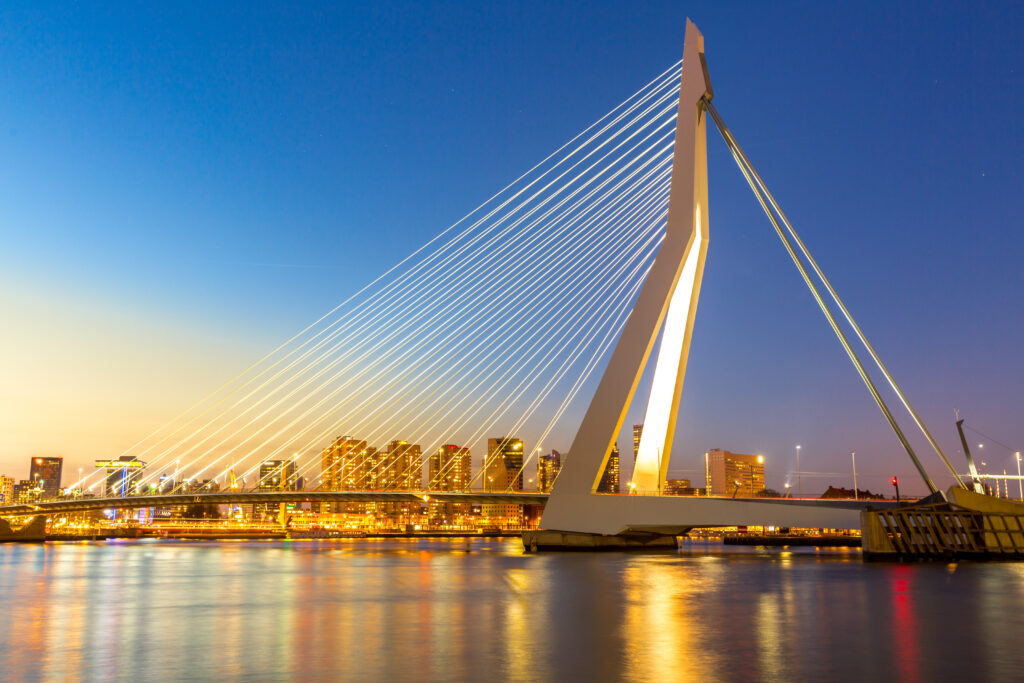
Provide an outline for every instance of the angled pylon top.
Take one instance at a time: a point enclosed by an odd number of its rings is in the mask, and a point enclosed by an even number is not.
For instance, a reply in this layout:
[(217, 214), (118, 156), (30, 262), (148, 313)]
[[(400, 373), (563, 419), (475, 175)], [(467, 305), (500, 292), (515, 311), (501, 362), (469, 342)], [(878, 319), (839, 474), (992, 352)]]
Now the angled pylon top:
[[(572, 444), (545, 511), (542, 526), (547, 529), (589, 531), (594, 519), (601, 516), (601, 496), (594, 494), (610, 452), (660, 332), (664, 329), (633, 482), (638, 492), (655, 493), (661, 489), (667, 469), (707, 247), (708, 227), (704, 97), (711, 98), (702, 36), (694, 24), (687, 19), (669, 199), (667, 233)], [(614, 523), (606, 519), (601, 529)]]

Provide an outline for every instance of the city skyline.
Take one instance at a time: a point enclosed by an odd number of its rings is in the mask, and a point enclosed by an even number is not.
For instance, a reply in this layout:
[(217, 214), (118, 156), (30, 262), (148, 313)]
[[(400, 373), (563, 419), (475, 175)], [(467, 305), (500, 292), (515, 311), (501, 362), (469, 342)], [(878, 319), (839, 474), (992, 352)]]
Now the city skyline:
[[(423, 88), (402, 99), (392, 89), (401, 63), (339, 50), (314, 77), (295, 76), (317, 54), (298, 43), (298, 65), (286, 65), (276, 55), (307, 26), (296, 16), (258, 62), (268, 85), (243, 78), (226, 88), (250, 108), (231, 103), (217, 89), (246, 62), (209, 60), (202, 49), (186, 50), (172, 66), (159, 60), (160, 15), (66, 17), (40, 36), (41, 25), (26, 20), (2, 54), (17, 68), (5, 77), (5, 90), (19, 93), (0, 151), (25, 163), (4, 194), (11, 251), (1, 258), (0, 304), (13, 324), (4, 346), (6, 382), (0, 392), (0, 472), (18, 478), (25, 458), (58, 454), (65, 459), (66, 474), (124, 454), (131, 445), (422, 243), (679, 57), (683, 8), (633, 14), (617, 33), (599, 12), (583, 15), (573, 50), (539, 42), (570, 23), (563, 10), (511, 19), (515, 44), (489, 29), (504, 54), (536, 53), (526, 60), (472, 62), (474, 46), (464, 39), (495, 18), (459, 11), (435, 44), (419, 45), (396, 14), (359, 8), (331, 16), (311, 29), (430, 56), (433, 78), (417, 67)], [(1020, 103), (1007, 70), (1017, 55), (994, 10), (961, 20), (950, 7), (900, 24), (901, 11), (814, 8), (798, 40), (776, 12), (703, 10), (695, 17), (712, 42), (717, 102), (858, 316), (958, 468), (964, 464), (952, 425), (954, 408), (960, 408), (1000, 470), (1024, 440), (1019, 428), (1021, 364), (1014, 362), (1024, 320), (1014, 303), (1022, 290), (1019, 231), (1019, 137), (1006, 127)], [(848, 485), (848, 452), (856, 450), (861, 485), (880, 490), (894, 473), (913, 490), (917, 479), (778, 250), (717, 141), (709, 145), (712, 240), (670, 474), (699, 480), (704, 452), (713, 447), (766, 455), (775, 489), (795, 466), (795, 444), (803, 444), (802, 471), (836, 473), (814, 483)], [(112, 39), (123, 22), (154, 42), (131, 70), (86, 45), (65, 55), (70, 72), (54, 71), (43, 48), (77, 36)], [(195, 76), (177, 87), (154, 85), (163, 68), (189, 65)], [(216, 42), (187, 14), (178, 26), (203, 46)], [(374, 185), (393, 175), (390, 191), (416, 212), (383, 202)], [(888, 104), (869, 125), (857, 110), (882, 96)], [(278, 16), (248, 17), (237, 42)], [(541, 445), (568, 452), (571, 426)], [(811, 73), (796, 91), (785, 83), (794, 64)], [(826, 69), (809, 58), (825, 43), (834, 53)], [(262, 128), (286, 131), (287, 144), (267, 144)], [(161, 143), (140, 142), (155, 124), (167, 127)], [(273, 164), (295, 171), (302, 182), (282, 182)], [(479, 122), (502, 111), (499, 136)], [(200, 179), (223, 177), (222, 200)], [(62, 101), (64, 114), (45, 106), (48, 91)], [(364, 264), (340, 257), (353, 248), (365, 253)], [(513, 94), (500, 86), (501, 75), (523, 87)], [(370, 95), (370, 72), (387, 94)], [(827, 36), (805, 35), (808, 26), (828, 27)], [(96, 155), (113, 160), (83, 173)], [(354, 63), (368, 68), (365, 76), (346, 72)], [(960, 93), (972, 82), (980, 85), (970, 99)], [(332, 78), (353, 88), (342, 98)], [(214, 11), (212, 27), (230, 21)]]

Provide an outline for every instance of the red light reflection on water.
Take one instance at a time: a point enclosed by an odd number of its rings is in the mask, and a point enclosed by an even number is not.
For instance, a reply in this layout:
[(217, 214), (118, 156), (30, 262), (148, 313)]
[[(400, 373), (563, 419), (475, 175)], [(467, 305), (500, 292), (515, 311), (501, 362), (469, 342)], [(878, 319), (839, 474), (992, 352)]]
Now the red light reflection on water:
[(895, 662), (898, 672), (898, 679), (905, 681), (917, 681), (922, 680), (921, 672), (919, 667), (920, 657), (919, 642), (920, 634), (915, 612), (911, 587), (913, 572), (911, 568), (903, 566), (892, 567), (889, 583), (892, 593), (893, 639), (895, 646)]

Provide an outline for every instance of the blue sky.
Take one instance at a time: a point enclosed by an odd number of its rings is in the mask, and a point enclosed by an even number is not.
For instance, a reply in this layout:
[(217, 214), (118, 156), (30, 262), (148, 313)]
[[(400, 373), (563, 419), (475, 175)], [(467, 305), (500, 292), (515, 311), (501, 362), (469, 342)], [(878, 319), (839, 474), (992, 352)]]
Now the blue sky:
[[(15, 2), (0, 11), (0, 303), (10, 327), (4, 343), (0, 469), (21, 477), (33, 452), (60, 452), (75, 466), (130, 444), (433, 236), (680, 58), (686, 16), (703, 31), (716, 105), (919, 410), (950, 452), (957, 448), (952, 409), (959, 408), (973, 426), (1016, 449), (1024, 446), (1022, 267), (1022, 11), (1013, 3), (859, 4), (820, 3), (376, 3), (311, 4), (69, 5)], [(796, 443), (803, 443), (804, 470), (846, 472), (849, 450), (857, 450), (863, 485), (879, 488), (893, 472), (913, 481), (909, 464), (831, 335), (715, 133), (709, 132), (711, 240), (673, 467), (684, 475), (709, 446), (770, 454), (769, 483), (780, 485)], [(999, 469), (1009, 464), (1010, 453), (987, 441)]]

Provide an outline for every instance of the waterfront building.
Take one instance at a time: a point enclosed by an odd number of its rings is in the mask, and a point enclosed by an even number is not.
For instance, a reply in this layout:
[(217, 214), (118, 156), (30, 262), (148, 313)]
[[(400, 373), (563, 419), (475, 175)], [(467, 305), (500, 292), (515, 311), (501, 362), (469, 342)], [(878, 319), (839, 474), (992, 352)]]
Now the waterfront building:
[[(404, 491), (421, 489), (423, 468), (421, 458), (421, 446), (402, 440), (392, 440), (384, 451), (376, 453), (372, 467), (374, 471), (370, 477), (376, 490)], [(411, 523), (422, 511), (422, 504), (415, 502), (403, 502), (399, 503), (376, 503), (371, 506), (377, 513), (392, 522), (403, 524)]]
[[(498, 492), (508, 490), (523, 491), (523, 441), (514, 437), (497, 437), (488, 439), (488, 452), (484, 462), (484, 479), (483, 483), (485, 490)], [(522, 522), (522, 506), (513, 504), (489, 504), (482, 505), (482, 515), (494, 524), (504, 526), (519, 526)]]
[[(468, 491), (471, 480), (471, 455), (469, 449), (452, 444), (447, 444), (439, 447), (437, 451), (429, 457), (428, 489), (439, 491)], [(472, 505), (468, 503), (440, 503), (430, 502), (429, 507), (429, 515), (432, 523), (453, 524), (457, 519), (469, 516), (472, 510)]]
[(259, 471), (259, 482), (257, 486), (257, 491), (292, 491), (297, 490), (297, 478), (294, 460), (267, 460), (261, 463)]
[[(260, 465), (257, 491), (265, 492), (278, 491), (292, 491), (297, 490), (297, 478), (294, 460), (265, 460)], [(266, 517), (281, 513), (283, 509), (282, 504), (268, 503), (253, 505), (254, 514), (261, 514)]]
[(538, 459), (538, 490), (543, 493), (550, 493), (556, 479), (561, 468), (561, 454), (556, 450), (552, 449), (551, 453), (542, 455)]
[(383, 459), (383, 469), (379, 481), (383, 490), (417, 490), (422, 488), (422, 472), (421, 449), (419, 445), (411, 444), (402, 440), (394, 440), (389, 443)]
[(706, 486), (709, 495), (732, 496), (743, 498), (752, 498), (765, 488), (764, 459), (762, 455), (752, 455), (738, 454), (715, 448), (705, 453), (706, 467)]
[(5, 475), (0, 475), (0, 505), (10, 505), (14, 504), (14, 493), (15, 481), (13, 477), (9, 477)]
[(452, 444), (447, 444), (439, 447), (436, 453), (432, 454), (429, 461), (428, 482), (428, 489), (442, 491), (465, 491), (469, 489), (471, 478), (471, 457), (469, 449)]
[(106, 477), (105, 484), (107, 497), (123, 497), (137, 494), (138, 483), (147, 464), (133, 456), (122, 456), (115, 460), (104, 460), (96, 461), (95, 466), (102, 469), (106, 469)]
[(321, 458), (321, 472), (320, 489), (330, 491), (359, 490), (367, 485), (363, 480), (366, 474), (366, 461), (368, 449), (367, 442), (350, 436), (337, 437), (330, 446), (322, 451)]
[(36, 480), (29, 479), (27, 480), (20, 480), (13, 488), (13, 492), (14, 504), (29, 504), (38, 502), (41, 498), (43, 491)]
[(643, 424), (633, 424), (633, 462), (635, 466), (638, 455), (640, 442), (643, 429)]
[[(372, 487), (368, 476), (370, 467), (369, 458), (376, 453), (376, 449), (368, 447), (367, 442), (350, 436), (340, 436), (330, 446), (322, 451), (320, 489), (328, 491), (365, 490)], [(365, 503), (323, 503), (320, 512), (343, 512), (357, 514), (365, 512)]]
[(43, 491), (43, 498), (55, 498), (60, 495), (61, 487), (63, 457), (46, 457), (36, 456), (31, 458), (29, 479), (38, 482)]
[(692, 491), (691, 482), (689, 479), (666, 479), (664, 489), (664, 495), (694, 495), (690, 492)]
[(597, 493), (619, 493), (620, 487), (620, 453), (616, 442), (613, 446), (597, 489)]
[(508, 489), (519, 491), (523, 491), (523, 443), (520, 439), (513, 437), (488, 438), (488, 451), (484, 463), (484, 486), (486, 490), (502, 491)]

